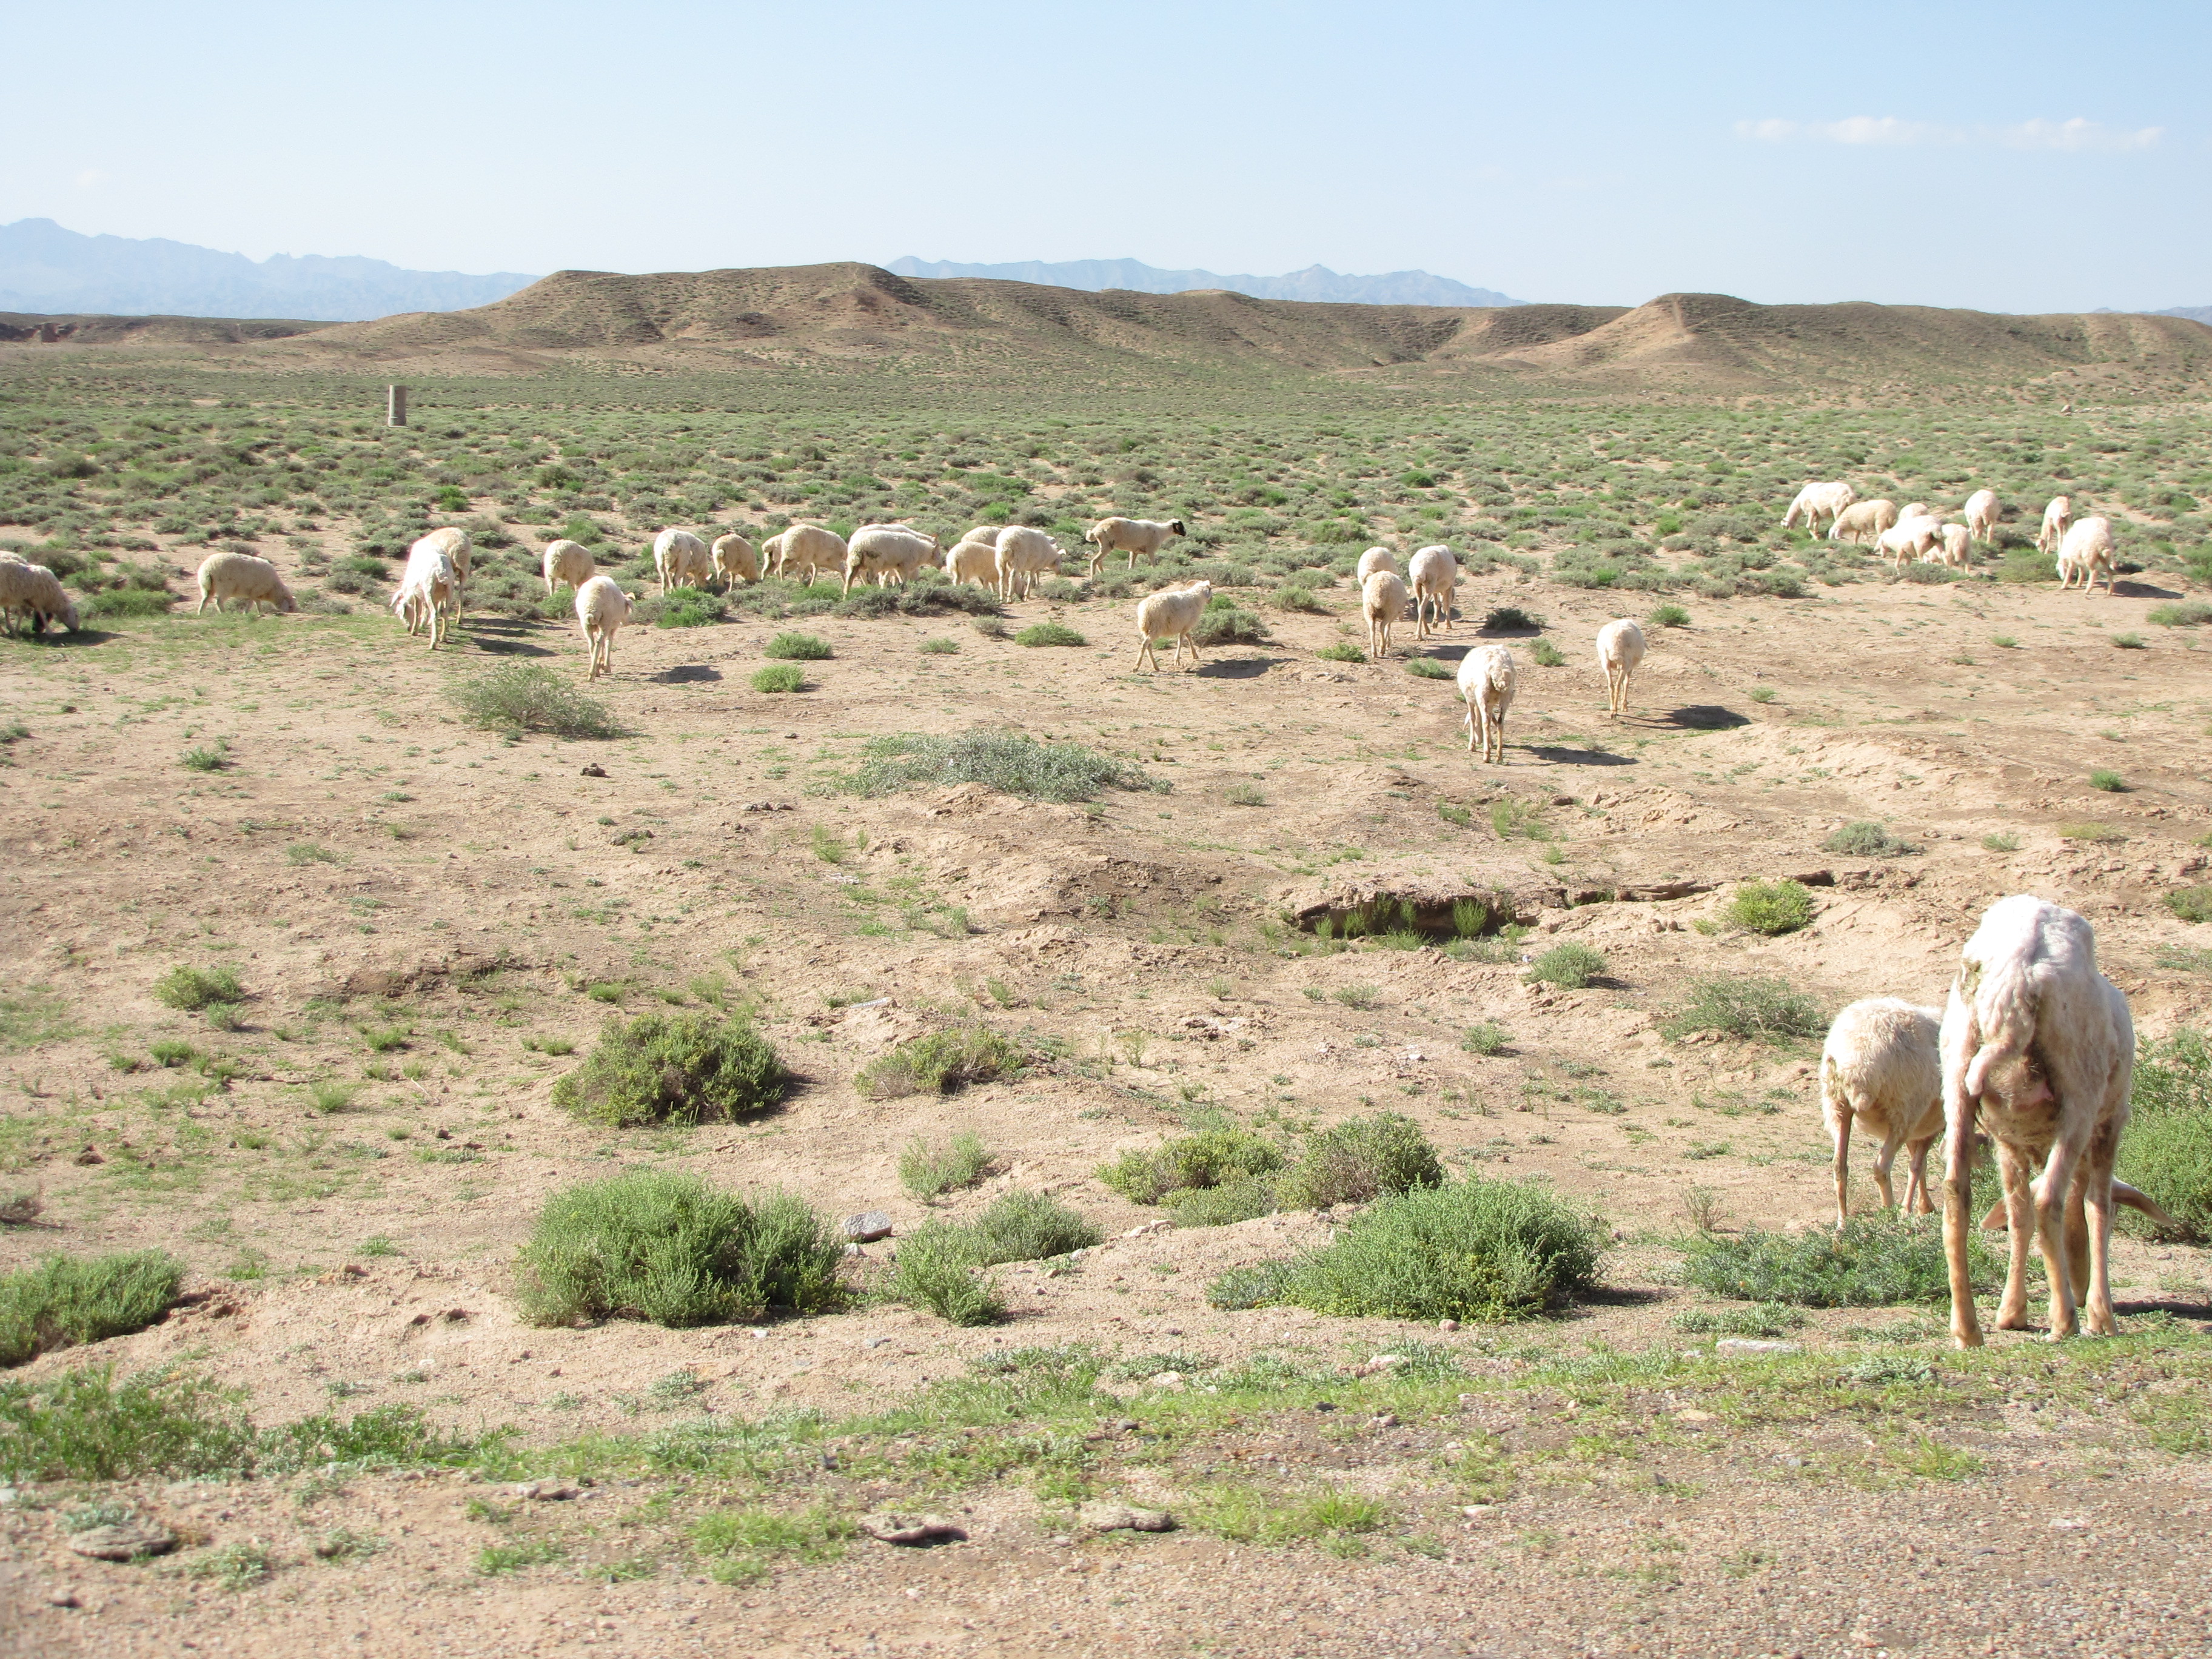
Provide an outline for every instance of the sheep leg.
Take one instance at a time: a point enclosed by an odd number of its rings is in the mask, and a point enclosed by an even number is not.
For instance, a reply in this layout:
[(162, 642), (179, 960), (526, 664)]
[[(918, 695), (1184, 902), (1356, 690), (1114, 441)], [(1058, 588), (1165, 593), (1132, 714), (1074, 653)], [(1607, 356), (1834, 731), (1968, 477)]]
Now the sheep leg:
[(1191, 658), (1194, 667), (1200, 665), (1201, 661), (1194, 636), (1188, 634), (1178, 638), (1178, 661), (1180, 658), (1180, 650), (1185, 641), (1188, 643)]
[(2027, 1254), (2035, 1224), (2034, 1212), (2038, 1190), (2031, 1180), (2026, 1159), (2002, 1140), (1996, 1146), (2009, 1233), (2008, 1273), (1996, 1324), (1999, 1329), (2025, 1329), (2030, 1328), (2026, 1310), (2025, 1276)]
[(1902, 1143), (1903, 1136), (1893, 1125), (1887, 1132), (1878, 1152), (1875, 1168), (1875, 1180), (1886, 1210), (1897, 1208), (1892, 1174), (1895, 1157)]
[[(2049, 1287), (2049, 1340), (2055, 1341), (2077, 1334), (2076, 1309), (2065, 1235), (2065, 1222), (2075, 1165), (2080, 1158), (2080, 1149), (2061, 1138), (2052, 1146), (2034, 1203), (2037, 1238), (2044, 1260)], [(2015, 1249), (2016, 1258), (2024, 1258), (2024, 1249)]]
[(2116, 1151), (2110, 1136), (2100, 1133), (2084, 1156), (2085, 1178), (2081, 1183), (2087, 1279), (2087, 1326), (2092, 1334), (2111, 1336), (2119, 1334), (2111, 1300), (2109, 1273), (2109, 1243), (2115, 1204), (2112, 1170)]
[(1968, 1231), (1972, 1218), (1972, 1109), (1950, 1096), (1947, 1079), (1948, 1134), (1946, 1143), (1944, 1238), (1951, 1304), (1951, 1333), (1960, 1348), (1979, 1347), (1984, 1340), (1974, 1304), (1968, 1257)]
[(1929, 1136), (1908, 1142), (1909, 1174), (1905, 1207), (1907, 1213), (1929, 1213), (1933, 1208), (1927, 1184), (1927, 1159), (1936, 1137)]
[(1849, 1152), (1854, 1115), (1847, 1107), (1833, 1114), (1832, 1128), (1833, 1142), (1832, 1170), (1837, 1212), (1837, 1229), (1841, 1232), (1848, 1220), (1848, 1181)]
[(1152, 641), (1148, 635), (1141, 640), (1139, 652), (1136, 666), (1142, 666), (1149, 655), (1152, 659), (1153, 668), (1157, 673), (1158, 666), (1156, 655), (1152, 650)]

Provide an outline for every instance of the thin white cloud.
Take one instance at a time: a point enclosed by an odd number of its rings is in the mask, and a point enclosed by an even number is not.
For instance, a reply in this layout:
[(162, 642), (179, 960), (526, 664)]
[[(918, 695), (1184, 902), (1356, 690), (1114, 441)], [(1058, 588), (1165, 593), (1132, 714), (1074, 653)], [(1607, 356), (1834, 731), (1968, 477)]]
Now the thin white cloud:
[(2063, 122), (2033, 119), (1999, 130), (2000, 141), (2008, 147), (2018, 149), (2115, 152), (2148, 149), (2157, 146), (2165, 130), (2153, 125), (2130, 131), (2114, 130), (2097, 122), (2077, 117)]
[(2081, 117), (2058, 121), (2039, 118), (2001, 127), (1980, 126), (1967, 128), (1888, 116), (1856, 116), (1832, 122), (1800, 122), (1780, 118), (1737, 121), (1733, 128), (1738, 139), (1765, 143), (1815, 142), (1861, 147), (1999, 146), (2015, 149), (2115, 153), (2150, 149), (2160, 143), (2165, 129), (2154, 126), (2125, 131)]

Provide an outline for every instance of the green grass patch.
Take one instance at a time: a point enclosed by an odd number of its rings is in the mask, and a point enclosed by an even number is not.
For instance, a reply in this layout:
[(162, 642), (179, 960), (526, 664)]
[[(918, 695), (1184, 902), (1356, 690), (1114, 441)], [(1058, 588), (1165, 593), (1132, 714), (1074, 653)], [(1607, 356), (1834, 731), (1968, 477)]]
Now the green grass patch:
[[(1821, 1225), (1798, 1231), (1771, 1231), (1751, 1226), (1738, 1235), (1698, 1234), (1686, 1246), (1683, 1280), (1711, 1293), (1752, 1303), (1824, 1308), (1934, 1304), (1948, 1298), (1948, 1280), (1939, 1216), (1908, 1217), (1884, 1213), (1854, 1216), (1840, 1231)], [(1969, 1233), (1970, 1263), (1978, 1288), (2002, 1277), (2002, 1264), (1976, 1229)]]
[(80, 1029), (71, 1014), (68, 1000), (45, 985), (16, 988), (10, 994), (0, 996), (0, 1052), (11, 1052), (64, 1041)]
[(2120, 774), (2109, 769), (2099, 769), (2089, 773), (2088, 782), (2093, 788), (2106, 793), (2126, 793), (2126, 786)]
[(1530, 657), (1536, 665), (1548, 668), (1564, 666), (1567, 659), (1552, 641), (1545, 638), (1539, 638), (1530, 643), (1528, 647)]
[(978, 1023), (908, 1038), (865, 1066), (854, 1078), (855, 1089), (871, 1099), (894, 1099), (921, 1093), (947, 1094), (973, 1085), (1019, 1076), (1026, 1057), (1020, 1046)]
[(1682, 1002), (1660, 1024), (1662, 1035), (1677, 1041), (1695, 1033), (1711, 1031), (1735, 1040), (1779, 1043), (1820, 1038), (1825, 1035), (1827, 1019), (1820, 1004), (1778, 979), (1723, 975), (1695, 981)]
[(243, 1474), (253, 1467), (256, 1437), (234, 1394), (188, 1374), (155, 1370), (118, 1381), (111, 1366), (62, 1371), (33, 1382), (0, 1382), (0, 1477), (13, 1482), (210, 1478)]
[(2197, 599), (2156, 605), (2146, 613), (2146, 621), (2152, 624), (2166, 627), (2197, 626), (2212, 623), (2212, 605)]
[(1181, 1192), (1238, 1183), (1279, 1171), (1286, 1163), (1283, 1152), (1273, 1141), (1247, 1130), (1224, 1127), (1170, 1139), (1152, 1151), (1129, 1150), (1096, 1173), (1103, 1183), (1135, 1204), (1158, 1206)]
[(2170, 891), (2164, 897), (2167, 908), (2180, 920), (2192, 924), (2212, 921), (2212, 884), (2198, 884)]
[(1918, 853), (1921, 848), (1892, 835), (1883, 823), (1874, 821), (1856, 821), (1842, 826), (1823, 840), (1823, 850), (1857, 856), (1889, 857)]
[(470, 726), (504, 733), (538, 732), (570, 739), (606, 739), (622, 736), (622, 729), (603, 704), (584, 694), (566, 678), (540, 663), (505, 662), (455, 681), (447, 687), (447, 695)]
[(708, 1561), (709, 1576), (717, 1583), (739, 1585), (757, 1583), (781, 1563), (820, 1564), (841, 1559), (847, 1542), (857, 1534), (853, 1523), (825, 1505), (817, 1504), (799, 1511), (784, 1512), (751, 1506), (714, 1510), (693, 1521), (688, 1533), (694, 1552)]
[(1783, 1337), (1805, 1326), (1806, 1316), (1797, 1309), (1775, 1301), (1735, 1307), (1688, 1309), (1670, 1321), (1674, 1329), (1693, 1335), (1721, 1335), (1768, 1339)]
[(176, 1301), (183, 1279), (183, 1265), (163, 1251), (154, 1250), (83, 1258), (52, 1255), (38, 1264), (0, 1276), (0, 1366), (18, 1366), (46, 1352), (136, 1332), (158, 1321)]
[(1085, 647), (1088, 640), (1076, 629), (1057, 622), (1042, 621), (1024, 629), (1014, 635), (1014, 642), (1019, 646), (1034, 647)]
[(1315, 654), (1322, 660), (1352, 663), (1362, 662), (1366, 659), (1364, 648), (1347, 641), (1340, 641), (1319, 648)]
[(1047, 742), (1017, 734), (975, 731), (951, 738), (906, 733), (869, 740), (860, 768), (836, 786), (848, 792), (874, 798), (911, 788), (945, 787), (971, 782), (1025, 799), (1068, 802), (1091, 799), (1104, 787), (1166, 793), (1170, 785), (1152, 780), (1141, 769), (1079, 744)]
[(1006, 1316), (1004, 1291), (985, 1269), (1008, 1262), (1042, 1260), (1097, 1245), (1104, 1236), (1085, 1218), (1048, 1195), (1017, 1188), (1001, 1195), (969, 1223), (927, 1220), (901, 1241), (884, 1295), (927, 1308), (954, 1325), (974, 1326), (995, 1322)]
[(749, 682), (754, 691), (772, 695), (796, 694), (805, 690), (807, 682), (805, 671), (792, 663), (769, 664), (754, 672)]
[(659, 600), (651, 618), (654, 626), (663, 629), (702, 627), (721, 622), (727, 611), (727, 602), (720, 596), (703, 589), (685, 586)]
[(1650, 613), (1649, 621), (1656, 626), (1678, 628), (1689, 626), (1691, 620), (1690, 613), (1680, 605), (1668, 603), (1658, 605)]
[(1451, 666), (1433, 658), (1416, 657), (1408, 659), (1405, 665), (1407, 672), (1416, 677), (1440, 680), (1454, 679), (1456, 671)]
[(186, 1012), (199, 1012), (218, 1005), (236, 1005), (245, 994), (235, 970), (226, 965), (204, 969), (179, 964), (157, 981), (153, 990), (157, 1000), (170, 1007)]
[(589, 1121), (618, 1128), (649, 1124), (731, 1121), (766, 1110), (783, 1098), (787, 1075), (773, 1048), (747, 1020), (702, 1012), (684, 1014), (650, 1013), (609, 1024), (582, 1064), (559, 1079), (553, 1091), (554, 1103)]
[(1442, 1184), (1445, 1176), (1437, 1152), (1412, 1119), (1386, 1112), (1341, 1122), (1306, 1138), (1298, 1159), (1278, 1183), (1277, 1197), (1280, 1208), (1307, 1209), (1358, 1203)]
[(1562, 989), (1583, 989), (1605, 972), (1606, 962), (1601, 953), (1587, 945), (1570, 942), (1555, 946), (1537, 957), (1522, 976), (1531, 983), (1547, 983)]
[(763, 656), (775, 659), (789, 661), (805, 661), (826, 659), (832, 656), (832, 650), (828, 642), (815, 635), (799, 631), (784, 631), (778, 634), (762, 648)]
[(900, 1155), (899, 1171), (902, 1186), (911, 1195), (926, 1202), (953, 1191), (972, 1187), (981, 1182), (992, 1168), (996, 1158), (974, 1131), (960, 1131), (944, 1142), (933, 1144), (916, 1136)]
[(1811, 923), (1814, 912), (1811, 891), (1797, 880), (1784, 879), (1774, 881), (1751, 881), (1741, 884), (1722, 909), (1722, 916), (1730, 924), (1762, 935), (1777, 936), (1801, 930)]
[(2130, 1224), (2191, 1243), (2212, 1243), (2212, 1045), (2202, 1033), (2185, 1028), (2163, 1042), (2145, 1041), (2136, 1060), (2130, 1097), (2132, 1115), (2119, 1150), (2116, 1173), (2149, 1195), (2175, 1218), (2179, 1226), (2170, 1231), (2136, 1218)]
[(1504, 1050), (1511, 1040), (1511, 1034), (1503, 1024), (1485, 1020), (1469, 1027), (1462, 1034), (1461, 1048), (1467, 1052), (1486, 1056), (1498, 1054)]

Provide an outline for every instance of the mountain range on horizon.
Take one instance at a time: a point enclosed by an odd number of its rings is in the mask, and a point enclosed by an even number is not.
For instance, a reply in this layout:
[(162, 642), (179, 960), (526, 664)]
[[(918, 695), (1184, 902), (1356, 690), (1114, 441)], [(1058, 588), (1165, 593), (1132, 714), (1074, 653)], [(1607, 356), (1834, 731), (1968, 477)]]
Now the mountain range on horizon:
[(1527, 303), (1494, 290), (1474, 287), (1418, 270), (1367, 276), (1340, 274), (1319, 264), (1283, 276), (1223, 275), (1203, 270), (1165, 270), (1133, 258), (993, 264), (925, 261), (908, 254), (884, 267), (898, 276), (929, 278), (957, 277), (1014, 281), (1094, 292), (1114, 288), (1159, 295), (1200, 290), (1227, 290), (1259, 298), (1294, 301), (1482, 307), (1514, 307)]

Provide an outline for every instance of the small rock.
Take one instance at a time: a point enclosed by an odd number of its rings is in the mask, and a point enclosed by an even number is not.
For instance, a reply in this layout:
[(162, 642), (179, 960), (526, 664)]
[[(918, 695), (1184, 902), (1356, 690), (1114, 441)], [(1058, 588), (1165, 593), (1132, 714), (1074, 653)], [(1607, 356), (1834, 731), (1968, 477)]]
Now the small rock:
[(908, 1546), (965, 1540), (969, 1535), (963, 1528), (937, 1515), (914, 1516), (879, 1510), (861, 1516), (855, 1524), (867, 1536), (889, 1544)]
[(865, 1257), (866, 1252), (859, 1243), (848, 1242), (842, 1248), (842, 1253), (847, 1258)]
[(1387, 1369), (1403, 1363), (1403, 1356), (1394, 1353), (1386, 1353), (1371, 1357), (1368, 1363), (1370, 1367), (1376, 1370)]
[(1125, 1504), (1104, 1502), (1086, 1502), (1080, 1505), (1078, 1515), (1079, 1525), (1086, 1532), (1099, 1533), (1122, 1529), (1159, 1534), (1175, 1529), (1174, 1516), (1168, 1510), (1137, 1509)]
[(1184, 1385), (1184, 1379), (1182, 1373), (1171, 1370), (1157, 1374), (1149, 1379), (1146, 1387), (1166, 1390), (1180, 1390)]
[(1333, 1401), (1321, 1401), (1315, 1403), (1314, 1408), (1317, 1413), (1333, 1413), (1340, 1409)]
[(1370, 1419), (1370, 1427), (1378, 1430), (1388, 1430), (1400, 1425), (1400, 1419), (1393, 1413), (1386, 1412), (1376, 1416)]
[(873, 1242), (890, 1237), (893, 1231), (892, 1218), (884, 1212), (871, 1210), (849, 1216), (843, 1222), (844, 1231), (849, 1240), (860, 1243)]
[(886, 1336), (878, 1335), (863, 1339), (863, 1348), (872, 1349), (885, 1346), (890, 1340)]
[(1460, 1513), (1471, 1519), (1479, 1519), (1486, 1517), (1496, 1512), (1496, 1505), (1486, 1504), (1475, 1504), (1462, 1506)]
[(541, 1501), (564, 1501), (574, 1498), (580, 1495), (580, 1488), (570, 1482), (556, 1479), (544, 1479), (520, 1483), (513, 1488), (514, 1495), (520, 1498)]
[(82, 1166), (90, 1166), (101, 1164), (106, 1161), (93, 1146), (87, 1146), (73, 1158), (72, 1164)]
[(1715, 1345), (1717, 1353), (1753, 1354), (1795, 1353), (1802, 1351), (1802, 1344), (1791, 1341), (1758, 1339), (1722, 1338)]
[(1151, 1233), (1170, 1228), (1173, 1224), (1167, 1220), (1162, 1219), (1140, 1224), (1127, 1231), (1123, 1237), (1133, 1238), (1143, 1237)]
[(580, 769), (580, 775), (605, 779), (609, 775), (604, 768), (597, 763), (588, 763)]
[(1776, 1454), (1771, 1460), (1775, 1464), (1790, 1468), (1802, 1468), (1806, 1465), (1803, 1458), (1793, 1454)]
[(1707, 1423), (1716, 1420), (1714, 1414), (1692, 1408), (1684, 1408), (1674, 1413), (1675, 1419), (1681, 1423), (1692, 1425)]
[(1443, 1332), (1453, 1332), (1461, 1329), (1461, 1322), (1455, 1319), (1444, 1318), (1438, 1322), (1437, 1328)]
[(76, 1554), (102, 1560), (125, 1561), (165, 1553), (177, 1547), (177, 1537), (165, 1528), (149, 1522), (134, 1521), (112, 1525), (94, 1527), (72, 1535), (67, 1547)]
[(792, 811), (791, 804), (763, 799), (747, 803), (738, 809), (742, 813), (763, 813)]
[(2050, 1522), (2051, 1528), (2057, 1530), (2075, 1530), (2085, 1529), (2089, 1524), (2085, 1519), (2071, 1517), (2057, 1517)]
[(66, 1589), (57, 1589), (48, 1594), (47, 1605), (59, 1608), (81, 1608), (83, 1603), (75, 1592)]

